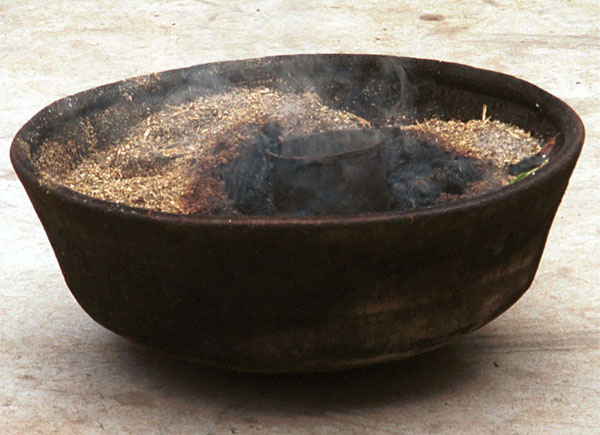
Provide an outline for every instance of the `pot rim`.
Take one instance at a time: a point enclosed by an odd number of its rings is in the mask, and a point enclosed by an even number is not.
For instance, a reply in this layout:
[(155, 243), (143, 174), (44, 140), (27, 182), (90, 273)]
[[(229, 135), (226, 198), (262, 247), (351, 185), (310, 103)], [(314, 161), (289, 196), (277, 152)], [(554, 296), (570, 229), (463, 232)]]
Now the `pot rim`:
[[(534, 84), (510, 75), (490, 70), (478, 68), (458, 63), (429, 59), (371, 54), (337, 53), (316, 53), (273, 56), (213, 62), (128, 78), (96, 87), (59, 99), (43, 108), (21, 127), (13, 139), (10, 149), (10, 159), (19, 178), (27, 185), (42, 189), (49, 195), (58, 197), (75, 205), (92, 209), (100, 213), (112, 214), (123, 218), (189, 226), (239, 226), (282, 227), (345, 226), (405, 221), (451, 213), (456, 214), (474, 210), (515, 195), (551, 178), (557, 173), (566, 170), (575, 163), (581, 151), (585, 136), (584, 126), (580, 118), (568, 104)], [(22, 137), (38, 123), (40, 118), (58, 108), (96, 94), (100, 91), (131, 80), (141, 81), (167, 74), (178, 73), (201, 66), (206, 67), (227, 64), (253, 63), (299, 57), (323, 57), (384, 58), (417, 63), (437, 68), (436, 77), (449, 79), (457, 89), (476, 91), (487, 83), (501, 81), (503, 86), (499, 89), (510, 88), (512, 93), (526, 91), (528, 102), (536, 101), (534, 106), (558, 126), (563, 141), (567, 144), (554, 154), (547, 164), (538, 170), (535, 174), (517, 182), (488, 193), (450, 203), (399, 211), (393, 211), (347, 215), (292, 216), (232, 215), (189, 215), (165, 212), (120, 204), (88, 196), (64, 186), (42, 184), (35, 168), (23, 146)], [(474, 74), (478, 75), (476, 81), (470, 80)], [(487, 95), (496, 96), (485, 89)]]

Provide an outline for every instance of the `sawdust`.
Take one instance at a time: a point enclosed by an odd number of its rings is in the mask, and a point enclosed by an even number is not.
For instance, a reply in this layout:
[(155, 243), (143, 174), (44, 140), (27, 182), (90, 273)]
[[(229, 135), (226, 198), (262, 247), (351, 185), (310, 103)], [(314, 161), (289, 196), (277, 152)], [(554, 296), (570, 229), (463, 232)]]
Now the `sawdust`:
[[(196, 213), (210, 215), (239, 213), (227, 195), (221, 169), (237, 157), (242, 145), (258, 134), (265, 125), (275, 124), (281, 137), (341, 129), (370, 128), (369, 122), (351, 113), (326, 106), (316, 93), (290, 94), (264, 87), (250, 89), (242, 88), (199, 98), (185, 105), (169, 107), (151, 114), (132, 129), (127, 137), (108, 149), (83, 153), (72, 142), (59, 144), (48, 140), (33, 158), (45, 182), (62, 185), (88, 196), (108, 201), (151, 210), (184, 214)], [(540, 151), (541, 142), (519, 128), (486, 118), (484, 112), (482, 119), (465, 122), (433, 119), (403, 127), (421, 138), (463, 155), (487, 162), (494, 168), (486, 182), (473, 185), (471, 195), (507, 184), (513, 178), (507, 174), (506, 167)]]
[(46, 143), (36, 155), (36, 163), (46, 181), (57, 183), (89, 196), (109, 201), (148, 209), (174, 213), (233, 214), (238, 213), (226, 195), (220, 169), (239, 154), (239, 145), (244, 143), (268, 123), (276, 123), (282, 135), (298, 135), (337, 129), (370, 127), (369, 123), (356, 115), (324, 106), (317, 94), (309, 92), (301, 94), (288, 94), (264, 87), (249, 89), (241, 88), (234, 91), (203, 97), (182, 106), (170, 107), (152, 114), (132, 130), (128, 137), (106, 152), (93, 153), (75, 164), (64, 156), (55, 143)]
[(418, 132), (427, 137), (429, 141), (440, 144), (446, 149), (455, 151), (462, 155), (490, 162), (494, 166), (500, 171), (506, 173), (509, 166), (527, 157), (535, 154), (541, 150), (541, 144), (539, 140), (534, 138), (527, 132), (515, 126), (511, 126), (496, 120), (472, 120), (465, 122), (455, 120), (445, 121), (437, 119), (430, 119), (423, 122), (409, 126), (408, 129)]

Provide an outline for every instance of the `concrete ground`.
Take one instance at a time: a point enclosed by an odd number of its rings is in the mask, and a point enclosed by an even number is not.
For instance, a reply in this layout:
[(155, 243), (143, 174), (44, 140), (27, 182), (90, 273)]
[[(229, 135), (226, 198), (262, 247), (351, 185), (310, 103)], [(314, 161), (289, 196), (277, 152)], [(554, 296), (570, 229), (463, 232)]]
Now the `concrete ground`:
[[(0, 342), (0, 433), (308, 433), (600, 433), (600, 200), (600, 3), (594, 0), (497, 0), (438, 2), (284, 0), (278, 1), (131, 0), (39, 1), (0, 2)], [(231, 374), (167, 359), (140, 348), (98, 326), (79, 308), (66, 286), (42, 228), (8, 161), (9, 144), (20, 126), (45, 105), (63, 96), (126, 77), (211, 61), (304, 52), (354, 52), (391, 54), (447, 60), (505, 72), (529, 80), (565, 100), (580, 114), (587, 128), (586, 144), (552, 229), (540, 267), (532, 287), (517, 304), (494, 322), (440, 350), (400, 363), (334, 374), (291, 376), (264, 376)]]

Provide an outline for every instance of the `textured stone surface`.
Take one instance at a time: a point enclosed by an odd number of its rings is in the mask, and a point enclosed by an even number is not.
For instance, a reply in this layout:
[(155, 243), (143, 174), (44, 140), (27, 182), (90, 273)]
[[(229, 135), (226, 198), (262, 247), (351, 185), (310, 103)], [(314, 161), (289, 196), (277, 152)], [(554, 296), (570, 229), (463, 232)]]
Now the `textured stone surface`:
[[(28, 0), (0, 3), (0, 337), (0, 433), (43, 432), (120, 433), (384, 433), (413, 432), (592, 433), (600, 431), (600, 298), (598, 287), (600, 275), (600, 196), (596, 187), (600, 184), (600, 74), (600, 5), (594, 1), (473, 1), (441, 2), (313, 1), (121, 1), (42, 2)], [(442, 59), (505, 72), (531, 81), (568, 102), (581, 116), (587, 128), (586, 144), (556, 219), (534, 285), (515, 306), (493, 323), (443, 349), (401, 363), (335, 374), (291, 376), (252, 376), (218, 372), (161, 357), (137, 347), (96, 325), (77, 305), (65, 285), (45, 235), (7, 159), (10, 142), (19, 127), (45, 105), (61, 97), (95, 86), (135, 75), (211, 61), (301, 52), (365, 52)]]

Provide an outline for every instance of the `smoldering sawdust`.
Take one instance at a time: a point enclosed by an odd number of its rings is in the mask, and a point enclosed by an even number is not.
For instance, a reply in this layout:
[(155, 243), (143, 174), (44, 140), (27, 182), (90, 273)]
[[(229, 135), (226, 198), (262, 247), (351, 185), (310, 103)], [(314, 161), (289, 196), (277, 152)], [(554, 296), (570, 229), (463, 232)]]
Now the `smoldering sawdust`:
[[(62, 185), (89, 196), (108, 201), (158, 211), (185, 214), (239, 214), (226, 193), (221, 171), (223, 167), (236, 158), (244, 143), (268, 123), (277, 123), (282, 137), (315, 133), (330, 130), (371, 127), (368, 121), (351, 113), (326, 106), (315, 93), (291, 94), (263, 87), (249, 89), (243, 88), (203, 97), (181, 106), (169, 107), (151, 114), (142, 122), (133, 128), (128, 136), (113, 147), (101, 152), (92, 152), (76, 161), (68, 156), (77, 154), (76, 144), (49, 141), (42, 146), (33, 158), (45, 182)], [(542, 149), (540, 142), (521, 129), (485, 118), (468, 122), (432, 120), (401, 127), (434, 143), (467, 156), (489, 162), (492, 172), (485, 186), (473, 186), (473, 194), (500, 187), (510, 180), (505, 168)], [(391, 123), (384, 126), (396, 126)]]

